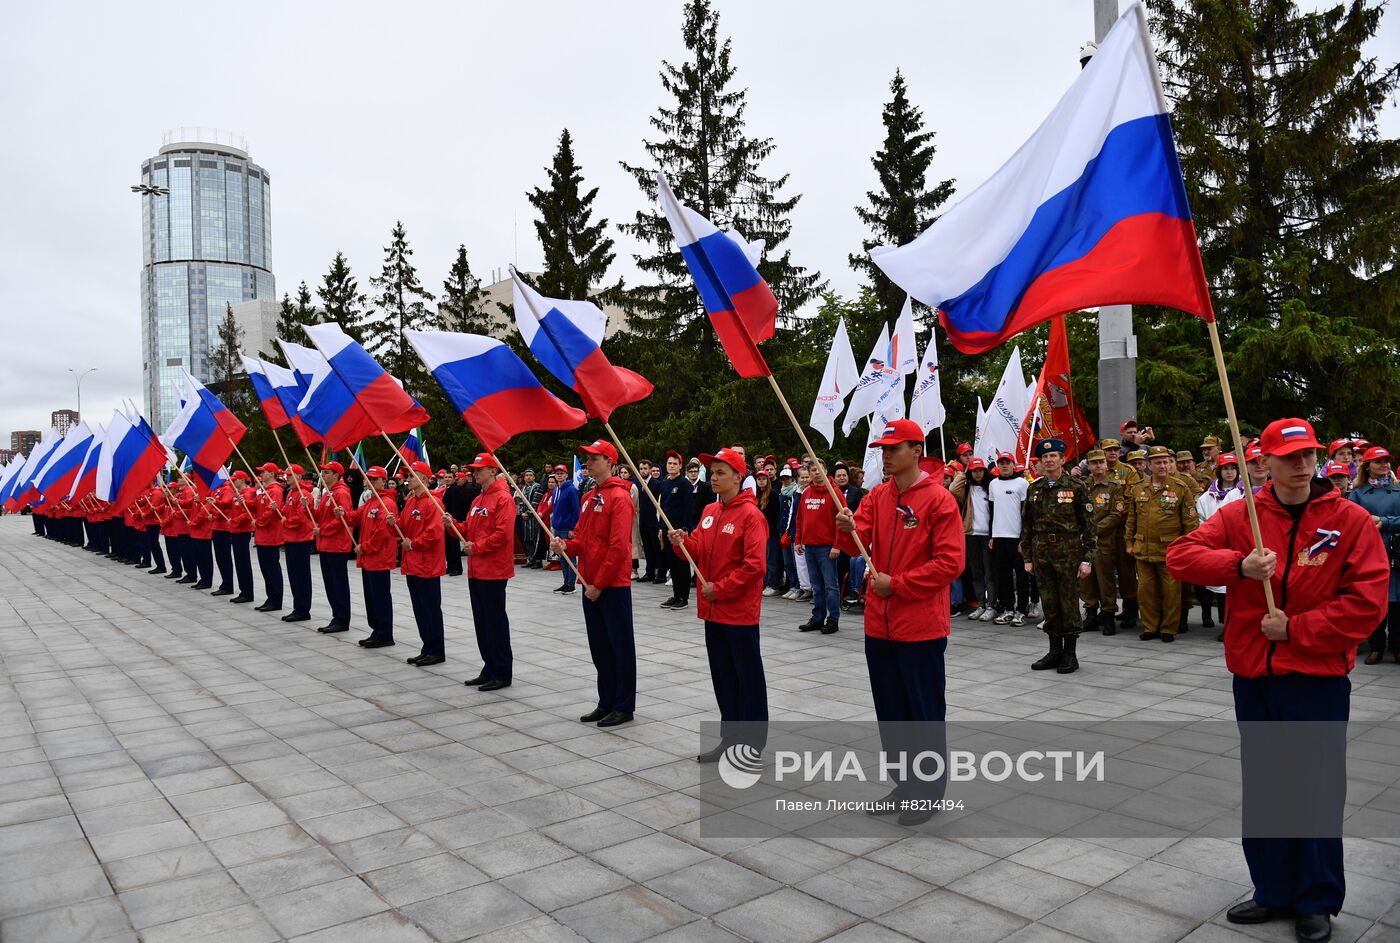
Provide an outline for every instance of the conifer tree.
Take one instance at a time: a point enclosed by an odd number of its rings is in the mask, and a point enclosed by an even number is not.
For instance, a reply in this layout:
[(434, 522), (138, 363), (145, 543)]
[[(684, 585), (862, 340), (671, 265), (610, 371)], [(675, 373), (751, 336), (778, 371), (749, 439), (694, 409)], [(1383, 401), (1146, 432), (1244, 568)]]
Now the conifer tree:
[(244, 332), (233, 314), (232, 306), (228, 303), (224, 316), (219, 322), (216, 333), (217, 341), (208, 352), (210, 379), (209, 387), (232, 409), (231, 399), (236, 400), (241, 406), (246, 397), (241, 396), (243, 384), (238, 381), (244, 373), (240, 353)]
[(342, 252), (338, 251), (317, 292), (324, 310), (324, 320), (336, 322), (345, 332), (363, 344), (368, 313), (366, 296), (360, 292), (357, 281), (353, 276)]
[(547, 296), (569, 299), (582, 299), (605, 293), (617, 294), (622, 283), (600, 290), (615, 255), (613, 240), (607, 236), (608, 219), (592, 220), (592, 204), (599, 190), (595, 187), (584, 192), (582, 171), (576, 160), (570, 131), (563, 129), (550, 167), (545, 168), (548, 178), (547, 188), (534, 188), (526, 196), (541, 216), (534, 224), (544, 254), (544, 268), (534, 287)]
[(366, 323), (363, 344), (392, 375), (403, 381), (410, 391), (420, 388), (421, 364), (401, 332), (405, 329), (423, 329), (429, 327), (432, 319), (428, 305), (435, 298), (419, 281), (411, 259), (412, 253), (402, 222), (397, 222), (391, 233), (391, 242), (385, 249), (385, 258), (380, 275), (369, 280), (376, 292), (374, 303), (380, 314)]
[[(277, 328), (278, 338), (305, 346), (310, 346), (310, 341), (305, 331), (305, 325), (317, 323), (319, 319), (306, 282), (302, 281), (299, 286), (297, 296), (295, 300), (285, 293), (280, 307)], [(262, 353), (280, 356), (280, 348)]]
[(485, 293), (478, 278), (472, 273), (464, 243), (459, 249), (444, 284), (438, 307), (438, 323), (443, 330), (482, 334), (490, 334), (493, 322), (486, 309)]

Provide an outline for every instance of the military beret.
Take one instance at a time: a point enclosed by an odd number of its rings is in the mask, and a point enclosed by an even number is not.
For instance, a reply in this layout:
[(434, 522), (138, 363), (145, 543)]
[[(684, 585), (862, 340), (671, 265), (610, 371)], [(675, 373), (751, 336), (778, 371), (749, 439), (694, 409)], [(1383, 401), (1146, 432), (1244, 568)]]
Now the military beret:
[(1161, 457), (1169, 457), (1174, 458), (1175, 456), (1173, 452), (1165, 446), (1157, 445), (1153, 445), (1145, 453), (1146, 458), (1151, 459)]
[(1063, 456), (1067, 447), (1064, 441), (1056, 438), (1041, 439), (1035, 446), (1034, 451), (1035, 458), (1039, 458), (1050, 452), (1057, 452)]
[(1106, 453), (1101, 449), (1095, 449), (1088, 452), (1085, 457), (1087, 461), (1106, 460)]

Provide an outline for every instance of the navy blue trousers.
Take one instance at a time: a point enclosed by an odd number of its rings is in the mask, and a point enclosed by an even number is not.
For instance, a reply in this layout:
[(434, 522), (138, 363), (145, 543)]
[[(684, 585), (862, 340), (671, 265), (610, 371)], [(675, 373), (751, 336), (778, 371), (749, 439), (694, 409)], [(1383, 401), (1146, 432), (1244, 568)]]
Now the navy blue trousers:
[[(1254, 901), (1262, 906), (1289, 909), (1301, 914), (1336, 914), (1341, 910), (1345, 889), (1340, 821), (1346, 786), (1345, 740), (1342, 736), (1339, 751), (1332, 751), (1326, 759), (1309, 755), (1297, 756), (1298, 763), (1309, 766), (1308, 779), (1316, 777), (1319, 764), (1332, 774), (1327, 790), (1310, 790), (1310, 797), (1299, 797), (1305, 802), (1314, 802), (1324, 792), (1335, 805), (1338, 834), (1334, 837), (1242, 837), (1242, 846), (1254, 886)], [(1350, 681), (1346, 676), (1285, 675), (1248, 679), (1236, 675), (1232, 682), (1238, 722), (1341, 722), (1336, 729), (1343, 734), (1349, 715)], [(1288, 785), (1272, 774), (1261, 779), (1249, 756), (1250, 733), (1242, 727), (1242, 774), (1245, 815), (1248, 820), (1251, 790), (1275, 791)]]
[(167, 555), (169, 559), (169, 568), (173, 578), (183, 576), (183, 556), (180, 545), (180, 537), (166, 535), (164, 539)]
[(598, 677), (598, 708), (628, 713), (635, 712), (636, 682), (636, 662), (633, 630), (631, 585), (602, 589), (596, 603), (584, 596), (582, 605), (590, 652)]
[(765, 675), (760, 650), (759, 625), (736, 626), (705, 620), (705, 639), (713, 686), (721, 717), (721, 739), (724, 744), (744, 743), (762, 751), (766, 744), (768, 709)]
[[(200, 588), (208, 588), (212, 586), (213, 574), (213, 550), (212, 539), (191, 537), (187, 538), (190, 546), (190, 555), (197, 578), (196, 586)], [(191, 572), (187, 565), (186, 575)]]
[(509, 621), (506, 609), (506, 579), (487, 580), (468, 577), (468, 587), (476, 636), (483, 661), (482, 676), (490, 680), (511, 682), (513, 665)]
[(229, 545), (237, 586), (237, 595), (251, 598), (253, 594), (253, 585), (250, 546), (252, 536), (251, 532), (230, 532), (229, 537)]
[(265, 604), (273, 609), (280, 609), (283, 605), (283, 577), (280, 556), (280, 546), (257, 545), (256, 550), (262, 579), (266, 594)]
[(284, 542), (283, 548), (286, 560), (287, 580), (292, 596), (292, 611), (298, 614), (310, 614), (312, 587), (310, 560), (315, 541)]
[(159, 525), (152, 524), (147, 526), (145, 533), (145, 537), (147, 544), (147, 555), (154, 563), (156, 568), (164, 568), (166, 564), (165, 557), (161, 549)]
[(182, 568), (184, 577), (198, 577), (197, 564), (195, 557), (194, 539), (188, 534), (184, 534), (177, 537), (177, 548), (180, 555)]
[(393, 617), (391, 579), (391, 571), (387, 570), (376, 571), (362, 570), (362, 582), (367, 622), (371, 631), (370, 637), (376, 640), (393, 641)]
[(323, 582), (328, 604), (331, 610), (331, 622), (341, 626), (349, 626), (351, 605), (348, 572), (348, 565), (351, 554), (347, 552), (332, 552), (322, 551), (318, 554)]
[[(884, 753), (892, 759), (903, 753), (907, 773), (912, 771), (915, 755), (924, 752), (936, 752), (946, 758), (946, 731), (944, 725), (946, 714), (944, 657), (948, 638), (903, 642), (865, 635), (865, 649), (872, 694)], [(895, 784), (900, 795), (923, 799), (941, 798), (946, 784), (946, 777), (933, 782), (923, 782), (907, 774)]]
[(212, 535), (212, 546), (214, 561), (219, 578), (218, 590), (232, 592), (234, 574), (233, 567), (231, 536), (230, 532), (215, 530)]
[(445, 657), (443, 618), (441, 606), (441, 577), (427, 577), (405, 576), (413, 611), (422, 643), (421, 655)]

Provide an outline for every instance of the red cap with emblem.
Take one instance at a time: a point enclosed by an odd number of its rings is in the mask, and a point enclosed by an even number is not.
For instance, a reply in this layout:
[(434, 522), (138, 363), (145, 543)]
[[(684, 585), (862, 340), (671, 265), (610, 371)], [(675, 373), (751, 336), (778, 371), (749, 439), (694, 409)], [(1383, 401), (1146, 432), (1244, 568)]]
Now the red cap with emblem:
[(744, 456), (731, 448), (722, 448), (713, 454), (703, 453), (699, 455), (700, 462), (707, 468), (717, 461), (727, 464), (743, 477), (747, 472)]
[(412, 471), (426, 477), (430, 477), (434, 474), (430, 465), (422, 461), (415, 461), (409, 466)]
[(365, 472), (366, 478), (375, 479), (387, 480), (387, 474), (385, 468), (378, 466), (371, 466)]
[[(586, 454), (600, 455), (608, 459), (610, 463), (616, 464), (618, 459), (617, 451), (613, 445), (602, 440), (595, 440), (592, 444), (580, 446), (578, 450)], [(679, 458), (679, 454), (672, 451), (667, 453), (668, 458), (674, 455)]]
[(1391, 454), (1382, 446), (1375, 446), (1368, 449), (1364, 454), (1362, 458), (1363, 462), (1369, 462), (1381, 460), (1390, 460)]
[(1300, 418), (1286, 418), (1270, 423), (1261, 434), (1259, 445), (1263, 453), (1267, 455), (1280, 456), (1292, 454), (1306, 449), (1317, 449), (1322, 448), (1310, 423)]
[(499, 467), (495, 458), (488, 452), (483, 452), (477, 454), (472, 462), (467, 467), (472, 469), (489, 468), (495, 469)]
[(873, 448), (910, 442), (923, 443), (925, 439), (923, 430), (919, 423), (909, 419), (897, 419), (889, 422), (880, 437), (869, 443), (869, 447)]
[(344, 476), (344, 468), (343, 464), (337, 461), (329, 461), (321, 464), (321, 471), (331, 471)]

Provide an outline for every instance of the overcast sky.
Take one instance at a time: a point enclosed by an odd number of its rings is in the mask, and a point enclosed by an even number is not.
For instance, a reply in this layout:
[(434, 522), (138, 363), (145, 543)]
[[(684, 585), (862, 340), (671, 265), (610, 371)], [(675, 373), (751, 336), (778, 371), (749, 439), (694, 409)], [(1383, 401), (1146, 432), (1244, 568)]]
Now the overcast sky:
[[(600, 190), (595, 209), (616, 224), (637, 211), (642, 195), (618, 161), (642, 162), (649, 118), (664, 100), (658, 74), (661, 59), (682, 60), (681, 0), (406, 2), (245, 2), (156, 7), (105, 2), (6, 4), (0, 34), (0, 170), (6, 185), (0, 224), (0, 303), (5, 329), (0, 356), (0, 448), (15, 428), (47, 428), (50, 410), (75, 405), (72, 369), (99, 368), (83, 382), (84, 414), (102, 420), (122, 396), (140, 400), (140, 199), (127, 189), (170, 128), (202, 126), (240, 133), (271, 178), (273, 268), (279, 296), (303, 279), (315, 288), (335, 251), (344, 250), (363, 289), (378, 270), (394, 220), (404, 221), (423, 283), (437, 293), (459, 242), (482, 278), (512, 262), (527, 269), (540, 265), (526, 190), (541, 184), (561, 128), (571, 129), (587, 182)], [(956, 179), (960, 195), (986, 178), (1038, 124), (1079, 70), (1077, 51), (1092, 34), (1092, 0), (1002, 0), (998, 2), (717, 0), (721, 33), (732, 38), (737, 84), (749, 88), (748, 129), (777, 143), (766, 172), (791, 174), (788, 192), (801, 193), (790, 243), (795, 263), (822, 271), (838, 292), (851, 293), (859, 284), (845, 260), (867, 234), (852, 211), (876, 181), (868, 159), (883, 139), (879, 114), (898, 66), (939, 145), (932, 174)], [(1389, 62), (1400, 56), (1400, 18), (1392, 10), (1373, 51)], [(616, 272), (632, 280), (631, 242), (618, 234)], [(1393, 106), (1384, 118), (1389, 136), (1400, 132)]]

